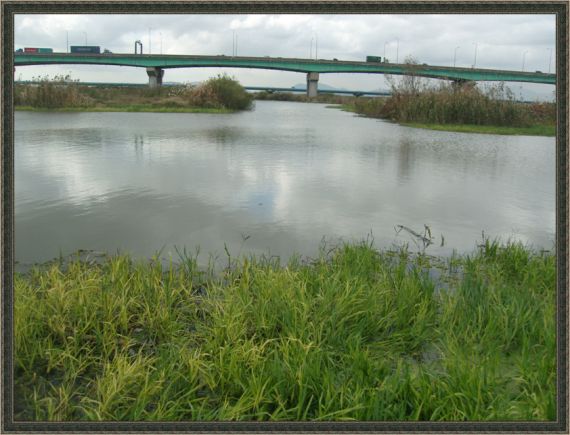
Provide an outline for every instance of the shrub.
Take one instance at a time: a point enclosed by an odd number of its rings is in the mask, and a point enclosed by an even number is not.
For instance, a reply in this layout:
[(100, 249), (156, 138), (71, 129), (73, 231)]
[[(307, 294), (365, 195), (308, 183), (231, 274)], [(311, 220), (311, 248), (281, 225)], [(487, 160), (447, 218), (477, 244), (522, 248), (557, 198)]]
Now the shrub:
[(224, 74), (210, 79), (198, 86), (194, 87), (187, 87), (182, 92), (193, 106), (211, 108), (235, 110), (246, 110), (252, 107), (253, 96), (246, 91), (239, 83), (238, 81)]

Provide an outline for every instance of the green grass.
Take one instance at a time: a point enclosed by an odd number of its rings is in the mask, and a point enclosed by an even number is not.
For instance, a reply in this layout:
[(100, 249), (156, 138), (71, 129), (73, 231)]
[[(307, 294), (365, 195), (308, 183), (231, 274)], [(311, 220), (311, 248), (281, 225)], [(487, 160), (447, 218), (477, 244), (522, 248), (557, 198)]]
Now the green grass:
[[(439, 259), (406, 251), (378, 251), (365, 243), (344, 245), (309, 262), (295, 257), (285, 266), (264, 258), (233, 258), (230, 268), (218, 274), (198, 268), (196, 259), (184, 255), (180, 265), (161, 266), (159, 261), (136, 262), (126, 256), (112, 257), (99, 266), (76, 262), (49, 265), (15, 277), (15, 361), (16, 419), (47, 420), (310, 420), (314, 421), (337, 420), (552, 420), (556, 419), (555, 255), (533, 251), (518, 244), (501, 245), (486, 240), (473, 255)], [(428, 272), (435, 267), (443, 275), (436, 281)]]
[(410, 127), (443, 131), (447, 131), (471, 133), (494, 134), (503, 135), (518, 135), (541, 136), (550, 136), (554, 137), (556, 134), (556, 125), (535, 125), (528, 127), (512, 127), (500, 126), (478, 125), (452, 124), (434, 124), (412, 123), (402, 123), (402, 125)]
[(129, 105), (82, 107), (74, 107), (54, 108), (50, 109), (46, 108), (39, 108), (28, 106), (16, 106), (14, 110), (41, 112), (147, 112), (170, 113), (218, 113), (222, 114), (227, 113), (233, 113), (236, 111), (234, 110), (219, 108), (193, 107), (180, 107), (158, 106), (151, 104), (129, 104)]

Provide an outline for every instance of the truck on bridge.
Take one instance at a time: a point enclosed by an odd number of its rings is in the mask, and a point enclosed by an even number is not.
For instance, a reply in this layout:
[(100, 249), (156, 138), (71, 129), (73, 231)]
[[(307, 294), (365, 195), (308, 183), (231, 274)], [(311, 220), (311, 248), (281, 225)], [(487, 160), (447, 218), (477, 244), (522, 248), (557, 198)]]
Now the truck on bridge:
[(16, 54), (32, 53), (47, 54), (53, 53), (53, 49), (49, 48), (28, 47), (24, 47), (26, 48), (21, 48), (16, 50)]
[(100, 46), (70, 46), (70, 52), (73, 53), (94, 54), (99, 54), (101, 53)]
[(381, 56), (366, 56), (366, 62), (384, 63), (386, 63), (386, 59), (385, 57), (383, 62)]

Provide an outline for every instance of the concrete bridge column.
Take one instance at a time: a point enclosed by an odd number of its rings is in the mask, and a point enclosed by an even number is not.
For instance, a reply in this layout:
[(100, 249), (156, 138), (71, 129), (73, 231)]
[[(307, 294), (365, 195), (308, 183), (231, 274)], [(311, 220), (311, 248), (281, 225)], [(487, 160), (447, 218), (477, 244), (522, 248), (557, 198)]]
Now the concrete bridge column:
[(315, 72), (311, 72), (307, 73), (307, 97), (316, 97), (318, 94), (318, 87), (319, 73)]
[(458, 91), (458, 90), (471, 88), (475, 87), (476, 83), (477, 82), (469, 80), (463, 79), (457, 79), (452, 81), (452, 83), (454, 91)]
[(146, 70), (149, 77), (149, 87), (153, 88), (160, 87), (162, 84), (162, 78), (164, 74), (164, 70), (162, 68), (156, 67), (147, 67)]

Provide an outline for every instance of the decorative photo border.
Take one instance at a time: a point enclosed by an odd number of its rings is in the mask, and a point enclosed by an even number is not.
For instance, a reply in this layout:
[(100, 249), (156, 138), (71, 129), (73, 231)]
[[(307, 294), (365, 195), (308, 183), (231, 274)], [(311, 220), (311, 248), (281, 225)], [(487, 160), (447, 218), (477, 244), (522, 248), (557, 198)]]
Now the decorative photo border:
[[(3, 1), (1, 5), (2, 56), (1, 79), (2, 94), (1, 127), (1, 276), (2, 352), (1, 356), (2, 410), (1, 433), (85, 433), (231, 432), (326, 432), (339, 433), (380, 432), (465, 433), (469, 432), (534, 433), (568, 433), (568, 157), (568, 25), (569, 3), (565, 1), (491, 1), (487, 2), (467, 1), (287, 1), (166, 1), (162, 2), (146, 1), (121, 2), (113, 1)], [(300, 422), (32, 422), (14, 420), (13, 354), (13, 312), (14, 304), (13, 283), (14, 261), (14, 120), (13, 96), (14, 76), (14, 14), (86, 14), (318, 14), (552, 14), (556, 15), (556, 103), (558, 120), (556, 142), (556, 230), (557, 266), (557, 421), (546, 422), (507, 421), (503, 422)]]

